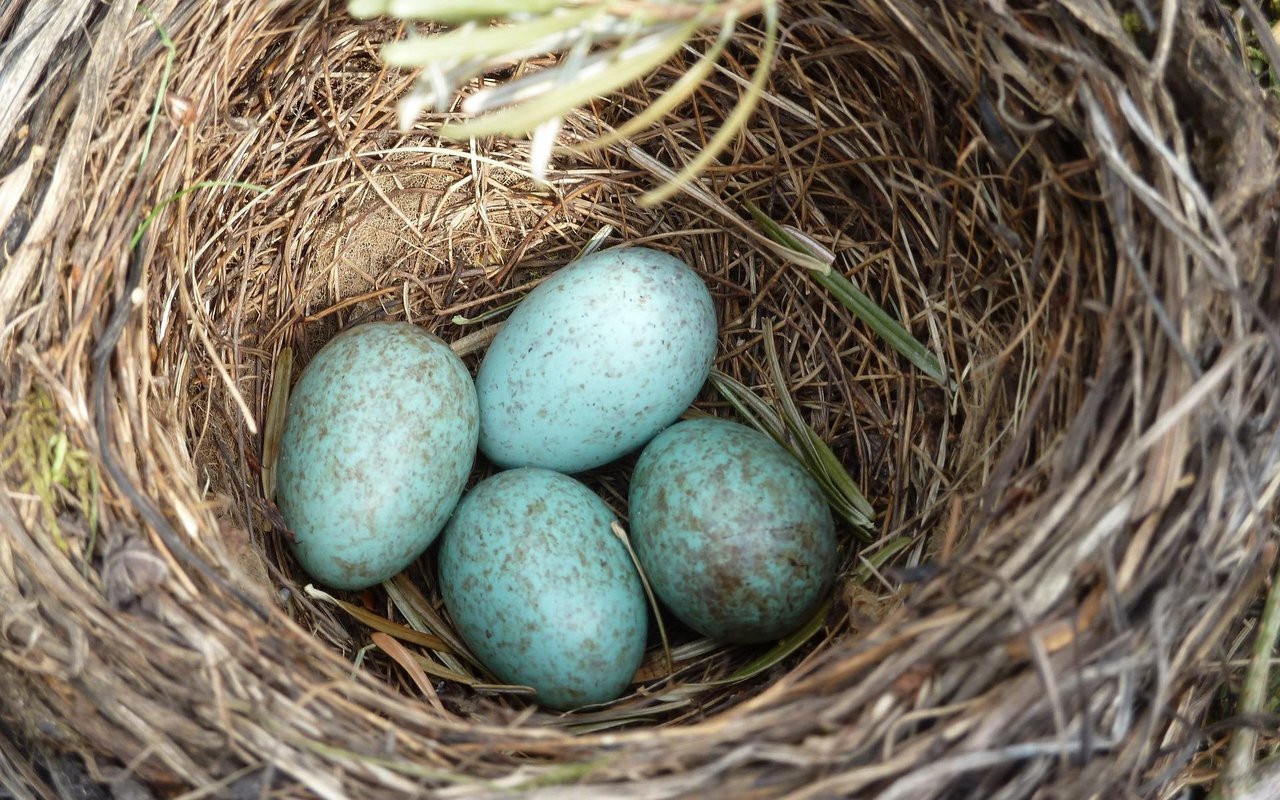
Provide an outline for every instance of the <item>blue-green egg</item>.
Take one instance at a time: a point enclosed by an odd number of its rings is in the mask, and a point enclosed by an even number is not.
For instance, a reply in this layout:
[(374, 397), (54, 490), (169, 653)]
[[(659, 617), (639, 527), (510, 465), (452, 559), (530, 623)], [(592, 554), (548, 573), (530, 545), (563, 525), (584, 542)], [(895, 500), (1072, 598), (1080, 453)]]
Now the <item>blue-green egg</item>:
[(603, 250), (563, 267), (532, 291), (513, 312), (488, 349), (475, 379), (481, 410), (480, 450), (500, 467), (534, 466), (572, 473), (598, 467), (640, 447), (689, 407), (708, 377), (716, 345), (716, 313), (707, 287), (686, 263), (662, 252), (638, 247)]
[(291, 393), (280, 448), (276, 502), (295, 538), (291, 547), (301, 565), (317, 580), (332, 587), (352, 590), (375, 585), (404, 569), (434, 541), (459, 500), (475, 458), (479, 421), (475, 389), (466, 367), (442, 340), (411, 324), (383, 322), (360, 325), (338, 334), (315, 355)]
[(763, 433), (733, 422), (706, 418), (679, 422), (659, 434), (642, 452), (632, 477), (629, 499), (632, 544), (654, 592), (681, 621), (704, 635), (726, 642), (754, 643), (774, 640), (794, 630), (813, 614), (832, 588), (838, 559), (833, 519), (818, 484), (788, 452)]
[(615, 517), (601, 499), (578, 481), (553, 471), (525, 468), (500, 473), (476, 485), (459, 504), (442, 537), (438, 558), (439, 581), (444, 602), (458, 632), (480, 661), (503, 682), (534, 687), (538, 704), (564, 710), (612, 700), (623, 694), (643, 658), (647, 634), (647, 607), (642, 585), (626, 548), (610, 529)]

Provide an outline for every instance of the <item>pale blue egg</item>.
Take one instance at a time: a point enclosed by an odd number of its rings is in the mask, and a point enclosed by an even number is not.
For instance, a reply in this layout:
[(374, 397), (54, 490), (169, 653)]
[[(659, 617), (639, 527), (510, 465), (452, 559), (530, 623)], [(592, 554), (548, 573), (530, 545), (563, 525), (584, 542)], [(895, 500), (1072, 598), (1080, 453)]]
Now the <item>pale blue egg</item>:
[(357, 589), (375, 585), (404, 569), (433, 542), (460, 498), (475, 458), (478, 431), (478, 408), (473, 384), (466, 367), (442, 340), (408, 323), (371, 323), (355, 327), (336, 336), (315, 355), (291, 393), (279, 458), (277, 503), (296, 539), (291, 546), (300, 563), (316, 580), (336, 588)]
[(478, 484), (462, 499), (442, 537), (438, 559), (440, 585), (445, 605), (460, 635), (483, 664), (504, 682), (534, 687), (538, 704), (557, 709), (568, 709), (615, 699), (623, 693), (643, 659), (647, 634), (647, 605), (640, 579), (623, 544), (610, 529), (615, 517), (599, 497), (572, 478), (548, 470), (525, 468), (500, 473)]
[(750, 643), (770, 641), (790, 633), (811, 616), (831, 590), (838, 564), (833, 520), (819, 485), (786, 450), (761, 432), (736, 423), (712, 418), (682, 421), (660, 433), (642, 452), (632, 476), (629, 500), (632, 545), (656, 595), (686, 624), (707, 636), (724, 641)]
[(566, 266), (539, 285), (516, 308), (487, 351), (476, 378), (481, 417), (480, 450), (502, 467), (534, 466), (570, 473), (598, 467), (638, 448), (685, 412), (708, 377), (716, 345), (717, 327), (713, 301), (703, 281), (680, 259), (651, 249), (634, 247), (603, 250)]

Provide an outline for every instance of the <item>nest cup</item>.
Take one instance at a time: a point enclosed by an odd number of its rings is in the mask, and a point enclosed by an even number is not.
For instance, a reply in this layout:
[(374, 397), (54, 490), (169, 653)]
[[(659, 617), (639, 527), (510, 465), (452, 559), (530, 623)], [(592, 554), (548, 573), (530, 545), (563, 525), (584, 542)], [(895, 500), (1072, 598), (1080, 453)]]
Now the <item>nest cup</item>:
[[(1280, 478), (1277, 98), (1259, 87), (1212, 3), (1183, 3), (1157, 20), (1092, 0), (1050, 9), (1027, 3), (800, 2), (783, 6), (780, 53), (761, 104), (724, 156), (687, 190), (652, 208), (636, 199), (700, 151), (733, 110), (762, 40), (748, 25), (717, 72), (659, 126), (599, 152), (577, 147), (652, 104), (712, 41), (704, 38), (641, 83), (568, 118), (547, 180), (529, 174), (527, 142), (440, 140), (437, 117), (398, 133), (395, 106), (413, 78), (381, 66), (376, 49), (400, 33), (386, 22), (356, 22), (326, 5), (156, 3), (147, 17), (126, 5), (20, 3), (0, 15), (1, 65), (45, 78), (8, 83), (23, 101), (0, 108), (0, 345), (3, 349), (4, 495), (0, 497), (1, 751), (28, 787), (76, 780), (231, 795), (438, 796), (876, 796), (889, 798), (1173, 796), (1213, 760), (1204, 726), (1247, 607), (1274, 560), (1275, 489)], [(676, 629), (674, 675), (655, 644), (632, 694), (606, 707), (553, 716), (511, 693), (474, 686), (484, 675), (446, 656), (453, 635), (434, 588), (430, 554), (387, 586), (332, 599), (308, 591), (269, 501), (271, 400), (336, 331), (373, 319), (411, 320), (478, 357), (487, 330), (536, 280), (574, 257), (595, 235), (679, 254), (708, 282), (722, 324), (716, 366), (778, 410), (791, 404), (843, 463), (878, 512), (866, 542), (844, 527), (849, 549), (828, 613), (784, 651), (710, 645)], [(924, 376), (760, 232), (747, 207), (803, 233), (946, 364), (946, 383)], [(614, 509), (625, 510), (626, 463), (588, 476)], [(732, 418), (732, 408), (708, 386), (697, 408)]]

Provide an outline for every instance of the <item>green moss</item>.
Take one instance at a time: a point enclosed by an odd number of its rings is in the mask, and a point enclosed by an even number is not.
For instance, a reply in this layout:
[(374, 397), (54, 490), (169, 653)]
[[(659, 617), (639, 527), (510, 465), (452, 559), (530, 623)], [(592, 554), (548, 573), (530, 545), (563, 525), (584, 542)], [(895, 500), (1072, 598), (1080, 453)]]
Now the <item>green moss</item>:
[(69, 553), (70, 549), (59, 523), (59, 514), (69, 510), (76, 512), (85, 519), (91, 539), (85, 557), (91, 552), (98, 521), (99, 475), (88, 451), (73, 446), (71, 438), (58, 416), (52, 400), (46, 392), (37, 389), (17, 408), (11, 425), (0, 440), (0, 468), (12, 476), (19, 491), (36, 497), (40, 504), (43, 524), (59, 549)]
[(1121, 18), (1123, 28), (1129, 36), (1135, 37), (1144, 31), (1144, 26), (1140, 15), (1135, 11), (1130, 11), (1123, 14)]

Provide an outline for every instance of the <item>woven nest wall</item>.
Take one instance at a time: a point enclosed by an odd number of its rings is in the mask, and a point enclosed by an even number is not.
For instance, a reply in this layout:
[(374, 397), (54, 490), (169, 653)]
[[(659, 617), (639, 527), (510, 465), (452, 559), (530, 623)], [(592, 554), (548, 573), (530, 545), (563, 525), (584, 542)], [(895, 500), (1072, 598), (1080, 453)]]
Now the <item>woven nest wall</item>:
[[(485, 796), (510, 793), (555, 797), (1171, 797), (1217, 764), (1204, 725), (1246, 611), (1275, 559), (1275, 491), (1280, 482), (1280, 284), (1277, 280), (1280, 108), (1248, 72), (1218, 3), (1123, 4), (875, 0), (784, 3), (782, 47), (762, 104), (729, 150), (691, 189), (652, 209), (636, 203), (664, 166), (685, 164), (726, 119), (759, 52), (759, 35), (740, 35), (722, 69), (661, 126), (599, 153), (560, 152), (545, 182), (529, 175), (527, 142), (440, 140), (433, 117), (399, 134), (394, 106), (413, 78), (379, 65), (377, 47), (400, 34), (392, 24), (354, 21), (329, 4), (157, 2), (148, 17), (131, 3), (24, 2), (0, 8), (0, 333), (4, 490), (0, 499), (0, 700), (7, 783), (38, 795), (73, 778), (171, 795), (198, 786), (217, 796)], [(681, 255), (706, 278), (722, 330), (716, 366), (774, 404), (789, 399), (845, 465), (879, 514), (868, 544), (854, 538), (827, 617), (784, 657), (678, 639), (676, 673), (668, 676), (656, 647), (630, 694), (611, 707), (562, 715), (403, 667), (414, 652), (435, 659), (426, 630), (449, 634), (427, 557), (388, 587), (343, 596), (347, 609), (307, 591), (263, 488), (263, 428), (272, 391), (338, 330), (371, 319), (408, 319), (477, 354), (501, 308), (603, 231), (607, 244), (640, 243)], [(836, 254), (834, 264), (942, 358), (955, 384), (940, 385), (896, 354), (754, 228), (747, 201)], [(688, 52), (641, 84), (568, 119), (562, 139), (569, 146), (625, 121), (686, 71)], [(626, 468), (593, 472), (588, 481), (619, 509), (626, 490)], [(363, 614), (402, 625), (399, 645), (378, 646)], [(729, 406), (708, 388), (697, 407), (731, 417)]]

